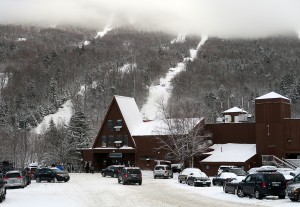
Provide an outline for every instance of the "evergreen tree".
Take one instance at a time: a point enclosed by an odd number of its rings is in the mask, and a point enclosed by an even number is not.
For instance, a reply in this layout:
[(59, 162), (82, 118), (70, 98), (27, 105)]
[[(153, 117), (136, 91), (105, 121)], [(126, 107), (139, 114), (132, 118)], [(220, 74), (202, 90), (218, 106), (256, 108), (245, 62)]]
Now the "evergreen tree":
[(90, 132), (89, 123), (89, 119), (85, 113), (80, 109), (76, 110), (74, 115), (71, 118), (68, 129), (69, 129), (69, 136), (73, 137), (72, 138), (71, 140), (76, 143), (77, 143), (77, 148), (85, 148), (90, 147), (92, 143), (91, 142)]

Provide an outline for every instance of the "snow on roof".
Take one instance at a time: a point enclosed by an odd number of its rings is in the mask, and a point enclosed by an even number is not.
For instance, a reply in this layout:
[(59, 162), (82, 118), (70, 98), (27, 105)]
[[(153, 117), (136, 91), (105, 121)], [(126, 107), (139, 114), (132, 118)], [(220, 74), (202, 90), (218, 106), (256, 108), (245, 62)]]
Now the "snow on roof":
[(211, 154), (210, 156), (201, 161), (202, 162), (244, 162), (248, 160), (256, 154), (256, 144), (242, 144), (229, 143), (225, 144), (215, 144), (210, 147), (211, 148), (215, 150), (204, 154)]
[[(201, 120), (200, 118), (178, 119), (155, 120), (144, 122), (141, 114), (134, 99), (135, 98), (120, 96), (115, 96), (117, 103), (124, 118), (124, 122), (125, 122), (132, 136), (142, 136), (163, 135), (167, 135), (171, 133), (171, 131), (168, 127), (168, 122), (175, 125), (178, 121), (184, 121), (185, 127), (186, 125), (184, 134), (188, 134), (192, 128), (194, 128)], [(172, 130), (177, 129), (174, 127), (172, 127)]]
[(248, 112), (244, 110), (237, 107), (233, 107), (233, 108), (227, 110), (221, 113), (248, 113)]
[[(132, 136), (142, 136), (161, 135), (168, 135), (172, 133), (172, 132), (177, 134), (181, 132), (174, 132), (175, 129), (176, 131), (176, 127), (168, 127), (168, 123), (172, 124), (176, 124), (176, 122), (179, 119), (168, 119), (166, 120), (156, 120), (144, 122), (133, 132)], [(188, 134), (192, 128), (193, 129), (201, 120), (200, 118), (190, 118), (183, 120), (185, 121), (187, 127), (185, 127), (185, 131), (182, 133), (187, 134)], [(184, 121), (182, 120), (181, 120), (178, 121)]]
[(280, 98), (290, 100), (290, 99), (279, 94), (275, 92), (271, 92), (269, 93), (264, 95), (257, 98), (256, 99), (256, 100), (269, 99), (273, 99)]
[(115, 96), (115, 98), (122, 114), (125, 122), (131, 134), (141, 125), (143, 124), (143, 120), (140, 112), (134, 99), (135, 98), (120, 96)]

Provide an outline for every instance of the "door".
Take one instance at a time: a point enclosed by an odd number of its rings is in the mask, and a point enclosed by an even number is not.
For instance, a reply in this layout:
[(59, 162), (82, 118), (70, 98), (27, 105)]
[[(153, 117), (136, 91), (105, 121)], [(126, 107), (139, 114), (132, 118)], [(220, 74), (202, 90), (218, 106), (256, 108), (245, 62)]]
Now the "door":
[(248, 175), (245, 179), (244, 188), (243, 186), (244, 193), (248, 195), (252, 195), (253, 193), (254, 187), (256, 183), (256, 176), (254, 175)]

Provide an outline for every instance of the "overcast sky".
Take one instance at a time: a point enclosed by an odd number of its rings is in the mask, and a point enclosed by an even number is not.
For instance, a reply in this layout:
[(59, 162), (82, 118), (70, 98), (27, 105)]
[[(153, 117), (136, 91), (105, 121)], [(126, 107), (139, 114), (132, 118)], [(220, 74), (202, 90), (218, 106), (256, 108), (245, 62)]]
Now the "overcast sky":
[(89, 27), (93, 27), (98, 30), (102, 30), (104, 26), (110, 24), (111, 27), (116, 27), (128, 24), (132, 24), (144, 30), (160, 30), (175, 33), (180, 33), (207, 34), (216, 36), (235, 37), (258, 37), (284, 33), (291, 30), (300, 31), (300, 0), (0, 0), (0, 23), (5, 24), (23, 24), (21, 23), (40, 24), (46, 26), (65, 24), (75, 24)]

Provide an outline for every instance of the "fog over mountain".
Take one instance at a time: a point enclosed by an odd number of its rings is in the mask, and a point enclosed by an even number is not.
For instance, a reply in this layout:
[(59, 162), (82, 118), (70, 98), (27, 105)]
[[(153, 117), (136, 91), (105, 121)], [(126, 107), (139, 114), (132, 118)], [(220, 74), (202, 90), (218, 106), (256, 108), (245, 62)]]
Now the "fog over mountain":
[(210, 34), (211, 36), (228, 37), (264, 37), (272, 35), (284, 34), (293, 31), (300, 31), (300, 12), (297, 11), (300, 7), (300, 1), (296, 0), (125, 0), (50, 0), (0, 0), (0, 24), (36, 24), (46, 26), (61, 24), (68, 24), (92, 27), (96, 29), (101, 30), (106, 24), (111, 24), (115, 27), (131, 24), (143, 30), (157, 30), (174, 33)]

